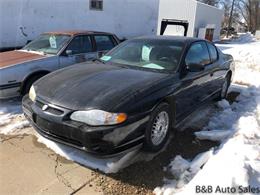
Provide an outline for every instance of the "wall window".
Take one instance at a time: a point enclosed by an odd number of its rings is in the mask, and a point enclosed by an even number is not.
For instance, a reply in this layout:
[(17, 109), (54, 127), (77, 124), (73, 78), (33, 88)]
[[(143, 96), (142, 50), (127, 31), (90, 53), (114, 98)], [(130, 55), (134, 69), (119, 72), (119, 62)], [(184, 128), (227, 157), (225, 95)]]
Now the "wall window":
[(103, 0), (90, 0), (90, 9), (93, 10), (98, 10), (102, 11), (103, 9)]

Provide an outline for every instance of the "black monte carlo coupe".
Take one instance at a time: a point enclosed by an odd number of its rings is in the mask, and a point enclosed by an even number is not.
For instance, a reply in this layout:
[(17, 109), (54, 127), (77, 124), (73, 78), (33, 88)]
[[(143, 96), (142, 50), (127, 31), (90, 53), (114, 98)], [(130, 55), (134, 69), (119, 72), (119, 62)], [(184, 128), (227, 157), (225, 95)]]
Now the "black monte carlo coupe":
[(170, 131), (174, 131), (175, 127), (192, 112), (208, 100), (215, 98), (225, 98), (232, 79), (234, 62), (232, 56), (224, 54), (213, 44), (205, 40), (183, 37), (154, 36), (138, 38), (123, 42), (100, 59), (75, 65), (52, 73), (37, 81), (31, 88), (28, 96), (23, 98), (23, 109), (26, 116), (39, 134), (49, 139), (78, 148), (97, 155), (105, 156), (116, 155), (141, 146), (147, 151), (156, 152), (162, 148), (169, 138)]

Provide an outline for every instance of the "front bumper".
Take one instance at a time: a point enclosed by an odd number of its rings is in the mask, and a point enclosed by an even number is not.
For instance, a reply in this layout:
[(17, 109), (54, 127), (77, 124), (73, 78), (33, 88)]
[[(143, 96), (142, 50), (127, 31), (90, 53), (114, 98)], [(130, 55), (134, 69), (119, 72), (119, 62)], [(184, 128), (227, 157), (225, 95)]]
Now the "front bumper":
[[(139, 115), (131, 118), (126, 122), (124, 124), (112, 126), (92, 127), (85, 124), (70, 120), (69, 116), (74, 111), (64, 108), (55, 106), (41, 100), (34, 103), (26, 95), (23, 99), (23, 110), (26, 117), (30, 122), (39, 134), (48, 139), (68, 145), (85, 151), (96, 155), (105, 156), (112, 156), (120, 154), (141, 146), (143, 142), (145, 128), (149, 119), (149, 116)], [(48, 109), (44, 111), (42, 109), (43, 105), (49, 105)]]

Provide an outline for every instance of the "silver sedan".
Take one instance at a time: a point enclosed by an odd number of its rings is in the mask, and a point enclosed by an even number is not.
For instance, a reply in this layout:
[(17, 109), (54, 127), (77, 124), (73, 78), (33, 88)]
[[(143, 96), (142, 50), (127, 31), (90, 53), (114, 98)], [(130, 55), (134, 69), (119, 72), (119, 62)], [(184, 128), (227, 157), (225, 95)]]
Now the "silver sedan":
[(78, 63), (95, 59), (101, 56), (101, 55), (119, 44), (118, 38), (113, 34), (101, 32), (83, 31), (61, 31), (59, 32), (54, 32), (44, 33), (24, 47), (20, 50), (4, 52), (0, 53), (0, 99), (3, 99), (23, 95), (27, 93), (34, 82), (45, 75), (53, 71)]

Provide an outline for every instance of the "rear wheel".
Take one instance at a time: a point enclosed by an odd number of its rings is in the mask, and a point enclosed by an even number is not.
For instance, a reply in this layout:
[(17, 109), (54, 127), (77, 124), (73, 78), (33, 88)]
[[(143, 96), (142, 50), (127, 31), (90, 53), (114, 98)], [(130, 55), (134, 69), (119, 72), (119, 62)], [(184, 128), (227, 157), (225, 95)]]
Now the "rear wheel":
[(169, 105), (166, 103), (161, 103), (160, 105), (156, 107), (156, 109), (152, 112), (145, 134), (144, 149), (147, 151), (152, 152), (156, 152), (163, 148), (163, 147), (166, 143), (169, 137), (170, 130), (172, 126), (172, 124)]

